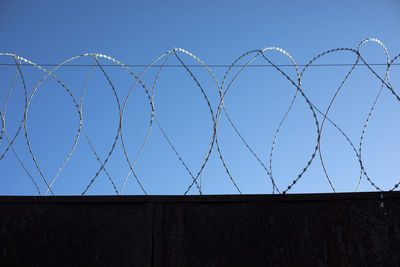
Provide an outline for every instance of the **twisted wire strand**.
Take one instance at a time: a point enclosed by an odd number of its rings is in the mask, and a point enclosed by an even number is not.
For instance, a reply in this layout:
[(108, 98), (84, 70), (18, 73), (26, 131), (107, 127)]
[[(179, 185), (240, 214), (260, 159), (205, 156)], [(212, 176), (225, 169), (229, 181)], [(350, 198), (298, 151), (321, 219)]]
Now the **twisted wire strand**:
[[(377, 102), (381, 94), (384, 85), (382, 83), (379, 90), (377, 95), (375, 98), (363, 127), (363, 129), (360, 138), (359, 148), (358, 152), (358, 156), (362, 162), (362, 147), (365, 134), (369, 121), (372, 115), (375, 108)], [(362, 45), (363, 45), (368, 42), (374, 42), (381, 46), (384, 50), (386, 56), (387, 62), (386, 70), (384, 80), (388, 80), (389, 85), (390, 85), (389, 74), (390, 64), (389, 66), (390, 61), (390, 57), (387, 49), (385, 45), (379, 40), (375, 38), (369, 38), (364, 40), (359, 44), (359, 45), (357, 49), (359, 51)], [(363, 171), (360, 169), (360, 176), (359, 181), (357, 187), (355, 191), (358, 191), (359, 186), (360, 186), (363, 175)]]
[[(162, 70), (171, 55), (174, 54), (181, 64), (193, 79), (203, 95), (205, 99), (210, 110), (211, 117), (214, 122), (214, 117), (212, 108), (207, 96), (204, 90), (196, 78), (187, 66), (176, 53), (178, 51), (191, 57), (201, 64), (209, 73), (219, 88), (219, 84), (215, 76), (205, 63), (203, 62), (197, 57), (191, 53), (183, 49), (179, 48), (175, 48), (171, 50), (166, 52), (159, 57), (155, 60), (143, 71), (141, 75), (142, 75), (151, 67), (162, 58), (165, 56), (167, 56), (160, 68), (156, 76), (153, 84), (153, 88), (151, 96), (153, 108), (152, 115), (163, 136), (183, 166), (192, 178), (193, 182), (188, 187), (184, 194), (186, 195), (195, 183), (200, 194), (202, 194), (200, 186), (197, 182), (197, 180), (202, 173), (207, 163), (212, 150), (216, 133), (216, 124), (214, 123), (213, 136), (207, 151), (200, 170), (195, 177), (192, 172), (187, 165), (171, 141), (158, 119), (157, 116), (154, 105), (154, 94), (157, 81)], [(126, 182), (127, 176), (124, 183)]]
[[(181, 61), (185, 68), (193, 78), (200, 89), (206, 101), (209, 108), (211, 117), (213, 122), (213, 131), (212, 140), (211, 140), (207, 151), (201, 167), (196, 177), (188, 188), (183, 195), (186, 195), (189, 191), (193, 185), (202, 174), (211, 154), (215, 141), (216, 143), (217, 134), (218, 120), (222, 102), (222, 97), (220, 100), (216, 114), (215, 113), (216, 119), (214, 116), (213, 110), (205, 92), (198, 82), (196, 78), (184, 63)], [(182, 49), (178, 50), (190, 56), (199, 62), (207, 71), (210, 74), (217, 86), (221, 96), (222, 89), (216, 77), (207, 65), (196, 56), (189, 52)], [(231, 176), (231, 181), (237, 190), (241, 193), (236, 183)], [(201, 192), (201, 188), (200, 189)]]
[[(96, 158), (96, 160), (101, 164), (99, 165), (103, 165), (103, 161), (101, 160), (92, 143), (88, 135), (84, 125), (84, 119), (82, 122), (82, 129), (85, 137), (88, 143), (90, 148), (94, 154)], [(87, 77), (81, 94), (80, 103), (80, 108), (82, 115), (83, 113), (83, 99), (86, 91), (87, 85), (95, 67), (97, 63), (98, 62), (94, 62)], [(103, 169), (105, 173), (112, 185), (117, 196), (119, 194), (118, 190), (113, 179), (109, 173), (106, 167), (103, 168)]]
[[(42, 171), (40, 167), (32, 150), (29, 139), (28, 134), (27, 120), (28, 116), (28, 112), (29, 106), (34, 95), (38, 88), (45, 79), (49, 76), (53, 77), (66, 91), (72, 98), (72, 99), (75, 104), (76, 108), (78, 108), (78, 105), (75, 98), (69, 88), (59, 79), (52, 73), (62, 65), (72, 60), (77, 57), (71, 58), (65, 61), (50, 71), (48, 71), (44, 68), (27, 59), (23, 58), (11, 53), (0, 53), (0, 56), (11, 56), (17, 59), (26, 63), (34, 66), (40, 70), (46, 73), (45, 75), (38, 83), (33, 89), (32, 93), (30, 95), (26, 104), (25, 109), (24, 115), (23, 124), (25, 135), (26, 142), (31, 156), (36, 168), (47, 187), (46, 195), (49, 191), (53, 195), (55, 194), (51, 189), (51, 184), (49, 184)], [(78, 110), (79, 118), (80, 118), (79, 122), (79, 126), (76, 137), (74, 143), (70, 152), (63, 163), (61, 167), (53, 179), (53, 183), (61, 171), (68, 161), (74, 150), (78, 141), (80, 133), (82, 117), (80, 113), (79, 108)]]
[[(386, 83), (386, 80), (381, 78), (366, 62), (361, 56), (358, 51), (353, 50), (353, 52), (357, 53), (362, 62), (366, 65), (369, 70), (388, 88), (398, 101), (400, 101), (400, 99), (395, 92), (390, 83), (391, 82)], [(379, 191), (384, 191), (378, 186), (372, 180), (368, 175), (366, 171), (360, 155), (358, 153), (358, 160), (360, 164), (361, 170), (369, 183)], [(397, 188), (400, 183), (400, 180), (399, 182), (395, 184), (393, 188), (389, 191), (395, 190), (393, 189)], [(400, 54), (394, 58), (391, 62), (391, 63), (395, 61), (400, 55)], [(388, 64), (388, 68), (390, 68), (391, 64)]]
[[(275, 132), (270, 151), (269, 160), (269, 169), (271, 178), (273, 181), (272, 162), (274, 149), (277, 141), (278, 136), (283, 125), (287, 117), (293, 106), (298, 95), (299, 90), (296, 90), (295, 94), (292, 99), (290, 104), (280, 122)], [(295, 68), (297, 76), (298, 76), (298, 86), (301, 87), (301, 79), (299, 71), (298, 66), (293, 58), (290, 54), (283, 50), (277, 50), (281, 53), (288, 57), (289, 59), (292, 63)], [(265, 59), (264, 51), (262, 51), (261, 54), (264, 58)], [(275, 193), (274, 186), (273, 189), (272, 193)], [(279, 194), (279, 189), (278, 192)]]
[[(247, 62), (236, 74), (228, 85), (224, 93), (221, 92), (220, 96), (221, 98), (221, 103), (224, 114), (227, 118), (232, 127), (247, 148), (260, 164), (270, 177), (272, 186), (274, 192), (275, 188), (279, 193), (279, 190), (276, 185), (274, 180), (269, 171), (263, 162), (260, 158), (254, 151), (245, 139), (231, 119), (226, 109), (223, 99), (225, 96), (227, 90), (238, 76), (251, 62), (255, 60), (260, 53), (259, 49), (246, 52), (239, 57), (230, 65), (228, 69), (225, 73), (221, 84), (221, 88), (222, 88), (228, 75), (231, 70), (236, 64), (238, 62), (244, 57), (252, 53), (258, 53), (254, 57)], [(226, 172), (232, 181), (234, 181), (232, 176), (222, 155), (222, 152), (217, 138), (216, 142), (217, 146), (218, 153)], [(234, 183), (238, 191), (241, 193), (238, 187)]]
[[(12, 141), (8, 140), (8, 145), (5, 150), (0, 156), (1, 161), (8, 151), (12, 146), (15, 140), (19, 134), (22, 128), (24, 121), (24, 116), (22, 116), (21, 122), (15, 134), (11, 140)], [(24, 77), (22, 74), (22, 70), (20, 68), (20, 61), (17, 61), (16, 57), (13, 57), (15, 62), (16, 67), (17, 65), (17, 70), (20, 75), (24, 90), (25, 102), (25, 108), (26, 110), (28, 96), (27, 98), (27, 88)], [(1, 114), (2, 126), (2, 131), (6, 132), (5, 119), (5, 114)], [(11, 90), (10, 89), (7, 99), (6, 103), (8, 103), (8, 98), (11, 94)], [(6, 109), (7, 105), (5, 105)]]
[[(298, 90), (296, 92), (288, 108), (280, 122), (278, 127), (275, 133), (271, 148), (270, 155), (270, 159), (269, 161), (270, 165), (268, 170), (265, 165), (259, 157), (254, 151), (239, 131), (227, 112), (224, 104), (222, 104), (224, 112), (229, 122), (234, 130), (238, 135), (247, 148), (253, 155), (270, 177), (272, 186), (272, 193), (274, 193), (276, 189), (280, 194), (280, 192), (275, 183), (272, 173), (272, 156), (275, 144), (280, 130), (286, 118), (292, 107), (297, 96)], [(235, 76), (232, 80), (228, 86), (228, 88), (241, 72), (250, 65), (248, 65), (260, 55), (266, 56), (263, 54), (263, 50), (275, 50), (282, 53), (290, 59), (297, 72), (298, 76), (299, 86), (300, 82), (299, 71), (297, 65), (293, 58), (285, 51), (273, 47), (271, 48), (266, 48), (262, 50), (255, 50), (247, 52), (242, 55), (234, 61), (228, 69), (224, 76), (224, 79), (222, 83), (224, 83), (226, 78), (228, 74), (237, 62), (242, 58), (247, 55), (251, 53), (257, 52), (257, 54), (246, 64), (240, 70)]]
[[(376, 97), (372, 106), (369, 113), (365, 123), (363, 129), (360, 139), (359, 150), (359, 160), (361, 167), (361, 172), (371, 184), (375, 187), (377, 187), (372, 181), (371, 177), (368, 175), (362, 162), (362, 153), (361, 155), (364, 137), (368, 123), (373, 112), (376, 104), (381, 94), (384, 85), (389, 86), (389, 90), (391, 91), (398, 101), (400, 101), (400, 100), (397, 96), (390, 83), (389, 74), (389, 70), (392, 63), (393, 62), (397, 59), (400, 54), (393, 59), (393, 60), (389, 62), (390, 58), (387, 50), (385, 46), (378, 40), (373, 40), (382, 46), (385, 50), (388, 62), (387, 69), (385, 73), (385, 76), (383, 80), (370, 68), (369, 69), (381, 80), (382, 84), (377, 96)], [(395, 184), (393, 188), (389, 190), (392, 191), (397, 188), (400, 183), (400, 179), (399, 178), (399, 182)], [(362, 177), (360, 174), (360, 181)], [(387, 83), (386, 85), (386, 81), (387, 79)], [(379, 190), (382, 191), (384, 190)]]
[[(156, 113), (154, 109), (154, 118), (158, 127), (160, 130), (163, 136), (181, 163), (185, 169), (189, 174), (194, 181), (196, 179), (195, 178), (192, 172), (185, 162), (182, 157), (178, 152), (174, 145), (172, 143), (166, 132), (159, 121)], [(152, 91), (152, 94), (153, 104), (155, 108), (154, 99), (154, 95), (157, 82), (159, 79), (161, 73), (165, 65), (171, 56), (174, 54), (176, 55), (175, 51), (174, 50), (167, 54), (168, 55), (162, 63), (160, 67), (154, 80)], [(199, 192), (199, 194), (203, 194), (202, 193), (199, 185), (196, 180), (196, 186)]]
[[(227, 91), (233, 82), (244, 69), (259, 55), (263, 55), (264, 59), (277, 69), (284, 76), (297, 88), (295, 96), (297, 96), (297, 93), (301, 85), (299, 73), (297, 66), (293, 59), (287, 52), (282, 49), (275, 47), (268, 47), (259, 51), (259, 53), (255, 56), (242, 68), (238, 72), (231, 81), (225, 90), (224, 94), (223, 94), (222, 98), (224, 97)], [(278, 67), (267, 58), (264, 56), (263, 52), (267, 50), (275, 50), (289, 57), (296, 68), (298, 76), (299, 87)], [(237, 128), (230, 119), (228, 114), (228, 120), (230, 121), (231, 125), (235, 131), (250, 151), (264, 168), (269, 176), (270, 176), (273, 187), (273, 191), (275, 187), (279, 193), (279, 190), (276, 186), (271, 172), (267, 169), (263, 163), (255, 153), (253, 149), (251, 148), (237, 129)], [(306, 170), (311, 163), (314, 156), (312, 155), (310, 160), (307, 165), (294, 181), (292, 183), (284, 193), (289, 190), (293, 186)], [(278, 128), (277, 132), (279, 133), (280, 128), (282, 125), (294, 102), (293, 99)], [(224, 76), (224, 82), (232, 66), (244, 56), (255, 51), (249, 51), (241, 56), (233, 63)], [(225, 164), (221, 154), (220, 157), (227, 172), (231, 178), (231, 175)], [(313, 113), (318, 130), (318, 121), (311, 105), (310, 108)], [(277, 134), (276, 132), (274, 140), (276, 140)], [(304, 94), (303, 95), (306, 99), (306, 103), (308, 101)], [(272, 151), (273, 151), (274, 143), (273, 141)]]
[[(185, 192), (184, 195), (186, 195), (189, 191), (192, 185), (195, 183), (198, 188), (200, 194), (202, 194), (201, 188), (200, 187), (197, 182), (197, 180), (202, 173), (208, 161), (208, 158), (211, 153), (214, 144), (216, 131), (215, 127), (213, 127), (213, 132), (209, 146), (206, 153), (205, 158), (201, 167), (192, 183)], [(214, 126), (215, 124), (214, 113), (210, 102), (203, 88), (200, 84), (198, 80), (182, 60), (176, 53), (174, 50), (174, 54), (179, 61), (184, 67), (185, 69), (193, 79), (200, 90), (206, 102), (209, 109), (210, 115)]]
[[(316, 153), (319, 147), (319, 145), (321, 133), (319, 125), (319, 122), (315, 112), (312, 104), (308, 97), (307, 97), (303, 91), (301, 86), (301, 82), (300, 81), (298, 86), (289, 76), (265, 56), (263, 56), (266, 61), (270, 64), (284, 76), (292, 85), (296, 87), (298, 91), (304, 99), (309, 107), (310, 110), (314, 119), (317, 133), (317, 138), (316, 143), (317, 143), (312, 154), (311, 155), (306, 165), (303, 169), (297, 176), (287, 187), (282, 193), (285, 194), (300, 180), (311, 164), (316, 155)], [(274, 48), (274, 50), (280, 51), (280, 52), (285, 54), (287, 52), (279, 48)]]
[[(381, 78), (373, 69), (368, 66), (367, 66), (371, 71), (392, 93), (396, 98), (396, 100), (400, 101), (400, 100), (392, 87), (389, 80), (388, 79), (388, 83), (386, 83), (386, 80)], [(369, 182), (374, 186), (374, 183), (373, 183), (371, 178), (368, 175), (362, 162), (361, 155), (359, 155), (359, 160), (361, 167), (361, 169), (364, 175)], [(393, 63), (395, 61), (400, 57), (400, 53), (399, 55), (395, 56), (388, 65), (388, 70), (390, 67)], [(397, 189), (400, 184), (400, 177), (398, 182), (388, 191), (393, 191), (396, 189)], [(386, 75), (389, 76), (389, 74)]]
[[(98, 57), (103, 57), (103, 55), (97, 55), (97, 54), (93, 56), (96, 62), (96, 63), (100, 68), (102, 72), (106, 78), (109, 84), (112, 89), (114, 96), (115, 96), (118, 107), (119, 117), (119, 122), (117, 132), (115, 136), (114, 141), (110, 150), (107, 156), (97, 172), (85, 189), (82, 193), (83, 196), (88, 190), (94, 182), (100, 173), (104, 168), (107, 162), (110, 158), (114, 150), (119, 137), (120, 137), (120, 133), (122, 125), (122, 113), (120, 101), (118, 95), (114, 86), (111, 80), (99, 62), (97, 58)], [(113, 184), (116, 190), (114, 183)], [(118, 195), (118, 190), (117, 193)]]
[[(119, 194), (122, 194), (127, 180), (130, 174), (132, 173), (141, 189), (146, 196), (147, 193), (135, 172), (132, 167), (135, 165), (136, 161), (142, 153), (143, 149), (147, 142), (152, 128), (153, 116), (154, 109), (151, 97), (144, 83), (140, 79), (143, 74), (147, 71), (148, 67), (138, 76), (124, 64), (114, 58), (109, 56), (101, 55), (104, 58), (111, 61), (124, 69), (131, 75), (133, 76), (135, 80), (133, 84), (130, 88), (125, 99), (121, 110), (120, 123), (121, 128), (120, 130), (121, 146), (122, 146), (125, 158), (126, 159), (130, 169), (125, 179)], [(149, 102), (151, 106), (152, 112), (151, 118), (145, 139), (141, 146), (141, 147), (133, 163), (130, 162), (129, 157), (127, 153), (126, 146), (124, 142), (123, 133), (123, 122), (124, 114), (129, 97), (133, 91), (134, 88), (137, 83), (139, 83), (145, 91), (145, 92), (148, 97)]]
[[(339, 87), (336, 91), (329, 104), (327, 110), (325, 113), (321, 112), (313, 103), (313, 107), (315, 107), (318, 113), (322, 115), (323, 117), (323, 122), (321, 126), (321, 133), (325, 122), (327, 120), (333, 124), (345, 137), (350, 143), (354, 148), (353, 144), (350, 140), (338, 126), (333, 121), (328, 118), (328, 114), (331, 107), (332, 106), (335, 99), (346, 81), (357, 65), (359, 59), (357, 58), (356, 62), (354, 63), (353, 64), (351, 69), (349, 70), (344, 79), (341, 83)], [(341, 51), (349, 51), (348, 49), (344, 48), (335, 48), (337, 49), (332, 49), (324, 52), (316, 56), (307, 63), (303, 69), (301, 73), (301, 78), (305, 72), (314, 62), (320, 58), (329, 54), (334, 53)], [(322, 155), (321, 144), (319, 143), (318, 153), (325, 177), (326, 177), (329, 184), (333, 191), (334, 192), (336, 192), (331, 179), (327, 172), (325, 164)]]
[(4, 128), (1, 130), (3, 135), (3, 129), (4, 129), (4, 135), (8, 143), (8, 146), (5, 151), (0, 157), (0, 161), (11, 147), (11, 149), (18, 162), (24, 170), (33, 184), (35, 188), (38, 193), (38, 195), (41, 195), (40, 189), (35, 180), (30, 173), (21, 159), (18, 154), (13, 147), (13, 143), (17, 137), (18, 136), (23, 124), (23, 118), (21, 121), (16, 133), (11, 141), (10, 141), (8, 137), (7, 132), (5, 125), (5, 117), (8, 104), (16, 79), (18, 75), (22, 78), (21, 79), (23, 85), (24, 91), (25, 109), (27, 105), (27, 89), (24, 77), (21, 68), (20, 69), (21, 62), (22, 61), (18, 60), (14, 57), (14, 61), (16, 66), (17, 66), (17, 71), (14, 79), (7, 96), (6, 101), (4, 108), (4, 113), (0, 115), (3, 117), (1, 117), (3, 124)]

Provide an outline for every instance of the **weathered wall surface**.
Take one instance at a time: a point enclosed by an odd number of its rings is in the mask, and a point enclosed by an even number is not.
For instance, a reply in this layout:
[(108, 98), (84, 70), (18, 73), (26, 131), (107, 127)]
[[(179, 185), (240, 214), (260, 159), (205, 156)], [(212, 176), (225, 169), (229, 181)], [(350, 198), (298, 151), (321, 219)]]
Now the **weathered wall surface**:
[(2, 266), (24, 265), (35, 266), (51, 265), (64, 266), (89, 265), (104, 266), (263, 266), (345, 266), (351, 265), (376, 266), (400, 266), (400, 192), (385, 193), (359, 193), (337, 194), (292, 195), (201, 196), (177, 197), (173, 196), (75, 197), (0, 197), (0, 261)]

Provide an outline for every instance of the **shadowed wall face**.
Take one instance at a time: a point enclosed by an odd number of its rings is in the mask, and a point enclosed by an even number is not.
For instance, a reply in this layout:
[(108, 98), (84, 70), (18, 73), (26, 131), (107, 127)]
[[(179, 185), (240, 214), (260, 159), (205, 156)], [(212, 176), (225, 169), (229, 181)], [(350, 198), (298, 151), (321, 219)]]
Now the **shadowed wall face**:
[(0, 204), (2, 218), (0, 222), (1, 262), (5, 265), (93, 265), (174, 266), (310, 266), (327, 265), (334, 266), (357, 265), (394, 266), (400, 264), (400, 228), (397, 220), (400, 214), (399, 193), (371, 193), (324, 195), (207, 196), (177, 197), (57, 197), (53, 198), (25, 197), (1, 197)]

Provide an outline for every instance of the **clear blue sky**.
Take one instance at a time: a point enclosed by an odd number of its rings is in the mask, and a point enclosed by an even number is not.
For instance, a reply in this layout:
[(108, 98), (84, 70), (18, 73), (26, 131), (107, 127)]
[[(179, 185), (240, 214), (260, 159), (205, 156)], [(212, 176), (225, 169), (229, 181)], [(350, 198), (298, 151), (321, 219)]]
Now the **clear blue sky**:
[[(344, 47), (356, 49), (361, 40), (372, 37), (384, 42), (391, 58), (400, 53), (400, 2), (395, 0), (371, 1), (91, 1), (20, 1), (0, 0), (0, 52), (12, 53), (40, 64), (58, 64), (67, 59), (85, 53), (105, 54), (126, 64), (149, 64), (165, 52), (177, 47), (187, 50), (208, 64), (230, 64), (245, 52), (271, 46), (280, 47), (289, 53), (298, 64), (305, 64), (315, 56), (329, 49)], [(223, 102), (236, 126), (268, 168), (269, 152), (276, 129), (296, 90), (275, 68), (246, 68), (232, 84)], [(196, 84), (184, 68), (166, 68), (161, 72), (155, 91), (154, 100), (158, 119), (194, 176), (198, 172), (212, 136), (212, 123), (207, 104)], [(78, 112), (66, 91), (53, 78), (48, 78), (37, 89), (29, 106), (27, 122), (31, 146), (46, 180), (52, 180), (72, 147), (79, 123)], [(400, 178), (399, 103), (388, 89), (384, 88), (376, 106), (365, 135), (362, 158), (369, 176), (384, 190), (389, 190)], [(312, 114), (303, 98), (298, 97), (281, 130), (273, 158), (273, 173), (279, 190), (284, 190), (305, 166), (314, 150), (317, 134)], [(192, 180), (166, 141), (157, 125), (153, 125), (150, 137), (134, 169), (148, 194), (183, 194)], [(118, 109), (112, 89), (100, 68), (96, 67), (88, 83), (82, 105), (85, 128), (100, 158), (104, 159), (109, 152), (118, 128)], [(364, 66), (358, 66), (351, 75), (331, 108), (329, 115), (343, 130), (358, 149), (364, 122), (382, 83)], [(223, 113), (218, 128), (218, 139), (224, 159), (242, 193), (272, 193), (270, 178), (233, 130)], [(326, 121), (321, 139), (321, 149), (328, 173), (337, 192), (354, 191), (357, 187), (360, 168), (357, 157), (349, 144), (331, 124)], [(99, 165), (82, 132), (75, 151), (52, 187), (55, 195), (81, 194), (99, 169)], [(123, 133), (129, 157), (133, 160), (145, 138), (151, 111), (144, 89), (136, 85), (128, 101), (123, 120)], [(351, 66), (309, 67), (302, 76), (302, 88), (313, 104), (325, 112), (330, 100)], [(9, 151), (0, 162), (0, 195), (16, 194), (34, 195), (39, 193), (13, 153)], [(214, 147), (203, 174), (201, 185), (204, 194), (238, 193), (229, 178)], [(288, 193), (332, 192), (317, 155), (306, 173)], [(22, 82), (18, 75), (8, 102), (5, 118), (8, 137), (15, 135), (24, 113), (24, 95)], [(91, 67), (62, 67), (54, 72), (70, 89), (78, 102)], [(119, 139), (106, 167), (119, 192), (129, 169)], [(13, 146), (43, 194), (47, 188), (33, 162), (22, 131)], [(135, 80), (124, 68), (104, 67), (122, 103)], [(218, 88), (210, 75), (203, 68), (190, 68), (205, 91), (215, 114), (219, 101)], [(7, 96), (17, 70), (16, 66), (0, 67), (0, 111), (4, 111)], [(384, 51), (377, 43), (369, 42), (359, 52), (368, 63), (387, 63)], [(347, 50), (321, 57), (315, 64), (354, 63), (357, 56)], [(103, 170), (86, 194), (116, 194)], [(29, 94), (45, 74), (34, 67), (22, 66)], [(389, 80), (399, 96), (400, 66), (391, 66)], [(143, 194), (135, 179), (130, 175), (123, 194)], [(290, 60), (278, 52), (268, 51), (264, 54), (276, 64), (291, 64)], [(151, 90), (158, 68), (152, 68), (141, 77), (145, 85)], [(210, 67), (218, 81), (222, 82), (226, 68)], [(85, 56), (68, 63), (74, 64), (93, 64), (93, 57)], [(375, 190), (363, 177), (358, 191)], [(298, 81), (293, 67), (281, 67), (293, 80)], [(199, 64), (192, 58), (178, 51), (185, 64)], [(383, 78), (386, 66), (373, 66), (374, 70)], [(8, 145), (4, 137), (0, 142), (0, 157)], [(0, 63), (14, 63), (13, 57), (1, 56)], [(240, 68), (235, 68), (224, 83), (229, 83)], [(181, 64), (172, 55), (167, 64)], [(140, 74), (144, 67), (131, 67), (135, 73)], [(261, 56), (252, 63), (265, 64)], [(188, 194), (199, 194), (194, 185)], [(245, 64), (252, 55), (242, 59), (238, 64)], [(102, 64), (113, 63), (100, 58)]]

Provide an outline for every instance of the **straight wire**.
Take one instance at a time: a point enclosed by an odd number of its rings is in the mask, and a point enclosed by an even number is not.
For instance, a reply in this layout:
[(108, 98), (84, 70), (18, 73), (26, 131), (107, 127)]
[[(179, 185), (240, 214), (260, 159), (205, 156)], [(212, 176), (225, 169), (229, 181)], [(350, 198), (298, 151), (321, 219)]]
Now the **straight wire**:
[[(230, 67), (238, 68), (249, 67), (274, 67), (273, 65), (267, 64), (240, 65), (236, 65), (232, 66), (223, 64), (211, 64), (207, 67), (221, 68)], [(157, 64), (152, 65), (138, 64), (127, 64), (123, 66), (130, 67), (147, 67), (158, 68), (160, 67), (181, 68), (185, 66), (174, 64), (164, 65), (164, 66)], [(335, 67), (350, 66), (355, 65), (351, 63), (332, 63), (330, 64), (316, 64), (308, 66), (310, 67)], [(61, 67), (92, 67), (92, 64), (66, 64)], [(356, 66), (387, 66), (387, 63), (373, 63), (369, 64), (361, 63)], [(60, 64), (37, 64), (38, 66), (45, 67), (55, 67)], [(116, 64), (105, 64), (101, 67), (120, 67), (120, 65)], [(293, 67), (293, 65), (289, 64), (279, 64), (275, 67)], [(15, 66), (15, 63), (0, 63), (0, 66)], [(205, 66), (197, 64), (193, 64), (191, 65), (187, 65), (187, 67), (197, 67), (201, 68)], [(297, 67), (303, 67), (307, 66), (307, 64), (298, 64)], [(32, 65), (28, 64), (19, 64), (22, 66), (32, 67)], [(394, 63), (390, 66), (400, 66), (400, 63)]]

